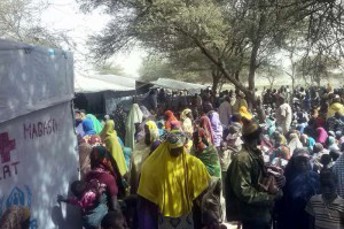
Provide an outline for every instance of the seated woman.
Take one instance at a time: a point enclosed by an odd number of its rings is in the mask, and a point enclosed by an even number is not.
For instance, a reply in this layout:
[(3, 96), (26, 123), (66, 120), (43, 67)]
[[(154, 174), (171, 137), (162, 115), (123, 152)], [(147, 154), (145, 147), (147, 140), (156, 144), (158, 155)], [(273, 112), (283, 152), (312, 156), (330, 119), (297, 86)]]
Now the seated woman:
[(141, 177), (138, 192), (139, 202), (138, 211), (140, 212), (139, 219), (140, 228), (144, 229), (165, 228), (194, 228), (192, 214), (193, 202), (209, 187), (210, 177), (204, 164), (197, 158), (187, 153), (185, 148), (186, 138), (182, 132), (178, 131), (173, 131), (168, 134), (166, 141), (161, 144), (147, 159), (142, 166)]

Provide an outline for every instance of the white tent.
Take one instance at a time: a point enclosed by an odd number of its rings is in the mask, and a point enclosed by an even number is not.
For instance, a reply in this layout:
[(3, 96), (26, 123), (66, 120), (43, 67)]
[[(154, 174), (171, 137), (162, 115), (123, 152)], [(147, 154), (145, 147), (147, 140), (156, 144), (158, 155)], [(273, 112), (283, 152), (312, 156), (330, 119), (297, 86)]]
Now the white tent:
[(109, 91), (128, 91), (135, 90), (135, 78), (124, 77), (115, 75), (101, 75), (95, 72), (85, 73), (76, 72), (75, 77), (75, 89), (76, 93), (91, 93)]
[(199, 84), (189, 83), (172, 79), (164, 78), (159, 78), (157, 81), (151, 82), (153, 84), (157, 86), (157, 87), (161, 87), (174, 90), (188, 90), (191, 94), (198, 93), (203, 89), (205, 89), (209, 86)]
[(0, 188), (0, 217), (7, 208), (15, 205), (25, 206), (31, 208), (31, 228), (64, 228), (69, 229), (78, 228), (78, 215), (71, 214), (74, 209), (58, 206), (55, 200), (57, 194), (64, 194), (68, 193), (70, 182), (78, 178), (78, 167), (77, 138), (73, 128), (74, 124), (72, 105), (71, 101), (74, 95), (73, 78), (73, 58), (71, 54), (62, 51), (17, 43), (5, 40), (0, 40)]

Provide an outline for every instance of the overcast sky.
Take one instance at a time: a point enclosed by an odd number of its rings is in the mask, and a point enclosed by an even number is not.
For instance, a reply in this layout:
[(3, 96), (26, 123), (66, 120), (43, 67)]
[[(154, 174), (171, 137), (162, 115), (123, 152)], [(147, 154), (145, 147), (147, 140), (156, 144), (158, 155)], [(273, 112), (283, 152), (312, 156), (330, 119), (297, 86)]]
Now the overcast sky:
[[(77, 45), (78, 53), (79, 57), (76, 56), (76, 60), (80, 62), (82, 53), (86, 52), (87, 47), (85, 46), (88, 36), (100, 31), (103, 29), (110, 18), (108, 15), (103, 14), (99, 11), (95, 11), (89, 14), (80, 13), (79, 6), (75, 0), (49, 0), (51, 6), (47, 10), (43, 12), (42, 19), (42, 23), (52, 31), (61, 30), (68, 30), (68, 36), (72, 38)], [(138, 70), (141, 64), (144, 53), (138, 49), (134, 49), (130, 54), (120, 53), (115, 56), (115, 62), (124, 68), (125, 72), (131, 76), (138, 76)], [(89, 70), (90, 66), (83, 63), (77, 63), (79, 70), (82, 69)]]

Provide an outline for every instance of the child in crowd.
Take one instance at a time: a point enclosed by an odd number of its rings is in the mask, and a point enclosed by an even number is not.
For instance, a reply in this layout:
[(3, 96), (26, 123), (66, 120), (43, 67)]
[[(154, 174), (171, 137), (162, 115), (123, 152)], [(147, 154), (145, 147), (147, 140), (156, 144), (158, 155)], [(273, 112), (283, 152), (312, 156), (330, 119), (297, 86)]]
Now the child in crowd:
[(77, 206), (81, 208), (83, 217), (83, 226), (87, 229), (96, 229), (100, 226), (102, 218), (108, 213), (107, 198), (105, 193), (105, 189), (97, 180), (93, 180), (89, 182), (79, 181), (74, 181), (71, 185), (71, 191), (75, 197), (64, 198), (62, 195), (58, 195), (58, 202), (63, 202)]
[(321, 190), (322, 194), (313, 196), (308, 203), (305, 210), (310, 216), (311, 224), (311, 228), (332, 229), (344, 229), (344, 199), (338, 196), (336, 191), (337, 183), (336, 177), (330, 169), (323, 169), (320, 175), (320, 180)]

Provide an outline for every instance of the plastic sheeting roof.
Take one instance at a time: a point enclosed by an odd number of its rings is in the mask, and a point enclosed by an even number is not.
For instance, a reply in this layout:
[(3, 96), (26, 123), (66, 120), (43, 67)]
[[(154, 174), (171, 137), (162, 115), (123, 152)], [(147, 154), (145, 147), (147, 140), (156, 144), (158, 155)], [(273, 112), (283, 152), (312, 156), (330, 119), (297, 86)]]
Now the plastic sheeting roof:
[(209, 86), (205, 85), (204, 85), (189, 83), (172, 79), (164, 78), (160, 78), (156, 81), (152, 82), (152, 84), (154, 84), (158, 86), (175, 90), (181, 90), (196, 91), (200, 91), (201, 89), (205, 89)]
[(23, 115), (67, 101), (69, 101), (74, 97), (73, 78), (73, 58), (72, 54), (61, 50), (35, 46), (0, 39), (0, 123), (17, 117)]
[(91, 93), (107, 91), (126, 91), (135, 90), (135, 79), (131, 78), (114, 75), (102, 75), (95, 73), (83, 73), (75, 72), (75, 93)]

